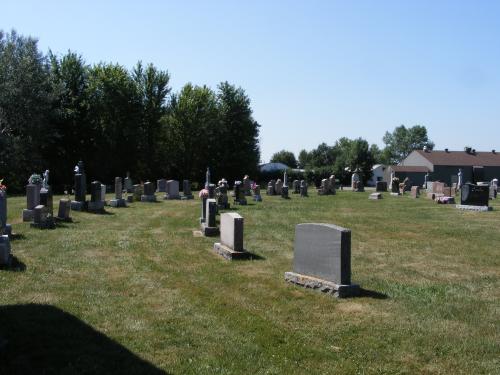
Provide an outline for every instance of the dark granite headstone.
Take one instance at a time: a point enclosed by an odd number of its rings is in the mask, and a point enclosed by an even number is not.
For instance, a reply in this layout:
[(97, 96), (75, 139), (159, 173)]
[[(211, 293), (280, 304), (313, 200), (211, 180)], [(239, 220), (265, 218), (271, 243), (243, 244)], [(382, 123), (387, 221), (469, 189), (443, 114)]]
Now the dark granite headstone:
[(461, 193), (461, 205), (482, 206), (488, 206), (489, 200), (489, 185), (476, 185), (467, 183), (462, 186)]
[(387, 182), (383, 181), (377, 181), (376, 184), (376, 192), (386, 192), (387, 190)]

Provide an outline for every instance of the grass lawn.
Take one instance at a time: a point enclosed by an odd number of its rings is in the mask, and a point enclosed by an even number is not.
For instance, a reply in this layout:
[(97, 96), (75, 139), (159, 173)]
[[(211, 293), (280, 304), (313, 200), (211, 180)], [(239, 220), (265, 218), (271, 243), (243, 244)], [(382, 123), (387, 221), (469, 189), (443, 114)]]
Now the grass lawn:
[[(372, 373), (395, 374), (500, 374), (500, 201), (492, 203), (495, 211), (484, 213), (462, 212), (451, 206), (438, 205), (424, 198), (392, 197), (386, 192), (381, 201), (368, 201), (368, 193), (345, 192), (332, 196), (312, 196), (302, 199), (293, 195), (289, 201), (263, 195), (264, 202), (236, 208), (245, 219), (245, 248), (263, 258), (251, 261), (228, 262), (212, 253), (214, 238), (193, 237), (193, 230), (198, 229), (200, 200), (131, 204), (129, 208), (106, 208), (108, 215), (72, 212), (74, 223), (43, 231), (33, 229), (20, 220), (25, 197), (9, 198), (9, 220), (19, 237), (11, 242), (13, 254), (26, 269), (17, 272), (0, 270), (0, 336), (9, 341), (0, 354), (0, 374), (54, 373), (159, 374), (368, 374)], [(283, 272), (292, 270), (294, 226), (303, 222), (332, 223), (352, 229), (352, 279), (367, 291), (363, 297), (340, 300), (286, 283)], [(58, 197), (54, 198), (56, 213)]]

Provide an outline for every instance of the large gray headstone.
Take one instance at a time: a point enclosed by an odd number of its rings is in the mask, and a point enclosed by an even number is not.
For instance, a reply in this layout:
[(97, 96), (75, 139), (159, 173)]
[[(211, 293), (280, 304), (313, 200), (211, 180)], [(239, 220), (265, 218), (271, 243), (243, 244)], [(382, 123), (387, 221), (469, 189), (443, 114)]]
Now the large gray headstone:
[(29, 184), (26, 186), (27, 208), (29, 210), (33, 210), (36, 206), (40, 204), (40, 194), (41, 184)]
[(293, 272), (322, 279), (338, 284), (349, 285), (351, 282), (351, 269), (350, 262), (351, 254), (350, 250), (351, 246), (351, 231), (347, 229), (331, 224), (327, 224), (306, 223), (296, 225), (294, 253)]
[(243, 223), (244, 225), (243, 217), (236, 213), (233, 212), (229, 213), (222, 213), (220, 217), (220, 225), (221, 241), (222, 245), (226, 246), (235, 251), (244, 251), (243, 242)]

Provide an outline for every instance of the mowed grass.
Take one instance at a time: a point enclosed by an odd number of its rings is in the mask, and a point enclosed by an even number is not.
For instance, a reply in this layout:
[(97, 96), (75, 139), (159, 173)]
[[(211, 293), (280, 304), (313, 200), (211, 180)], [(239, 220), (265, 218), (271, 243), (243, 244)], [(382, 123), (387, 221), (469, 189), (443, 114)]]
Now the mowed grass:
[[(25, 197), (9, 198), (9, 220), (18, 236), (12, 243), (12, 253), (25, 267), (24, 271), (0, 271), (0, 335), (9, 341), (0, 355), (0, 374), (89, 373), (258, 374), (402, 374), (500, 374), (500, 202), (493, 202), (494, 211), (485, 213), (461, 212), (452, 206), (438, 205), (424, 198), (392, 197), (386, 193), (381, 201), (368, 201), (368, 194), (343, 191), (334, 196), (318, 196), (313, 192), (308, 199), (292, 195), (290, 201), (264, 195), (263, 202), (235, 208), (245, 219), (245, 247), (262, 258), (251, 261), (228, 262), (212, 253), (214, 238), (194, 237), (192, 231), (197, 230), (201, 201), (162, 201), (158, 203), (132, 203), (129, 208), (106, 208), (108, 215), (72, 212), (74, 223), (43, 231), (33, 229), (20, 220)], [(352, 279), (365, 290), (363, 297), (340, 300), (286, 283), (283, 273), (292, 269), (294, 230), (296, 224), (304, 222), (332, 223), (352, 229)]]

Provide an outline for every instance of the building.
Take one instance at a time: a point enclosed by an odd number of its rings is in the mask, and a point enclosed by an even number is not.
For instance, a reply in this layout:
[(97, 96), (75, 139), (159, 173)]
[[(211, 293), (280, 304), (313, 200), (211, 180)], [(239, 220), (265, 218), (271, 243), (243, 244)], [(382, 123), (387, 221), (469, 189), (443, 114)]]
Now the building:
[(283, 163), (275, 162), (277, 163), (272, 162), (270, 163), (266, 163), (259, 165), (259, 168), (261, 172), (272, 172), (283, 171), (290, 169), (290, 167), (289, 167)]
[(379, 164), (374, 164), (372, 168), (372, 174), (371, 178), (367, 181), (367, 186), (376, 186), (377, 181), (382, 181), (384, 180), (385, 172), (387, 168), (385, 165)]
[(483, 181), (488, 182), (495, 178), (500, 178), (500, 154), (493, 150), (488, 152), (478, 151), (468, 147), (461, 151), (451, 151), (447, 149), (442, 151), (434, 150), (416, 150), (412, 152), (398, 165), (388, 167), (389, 173), (394, 172), (396, 177), (402, 179), (409, 177), (414, 185), (422, 185), (425, 179), (425, 175), (429, 172), (429, 181), (440, 181), (450, 185), (457, 182), (459, 169), (461, 169), (463, 174), (463, 182), (476, 182)]

